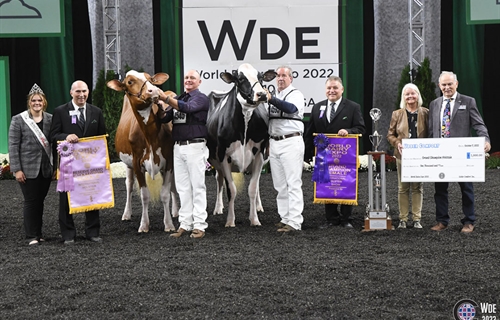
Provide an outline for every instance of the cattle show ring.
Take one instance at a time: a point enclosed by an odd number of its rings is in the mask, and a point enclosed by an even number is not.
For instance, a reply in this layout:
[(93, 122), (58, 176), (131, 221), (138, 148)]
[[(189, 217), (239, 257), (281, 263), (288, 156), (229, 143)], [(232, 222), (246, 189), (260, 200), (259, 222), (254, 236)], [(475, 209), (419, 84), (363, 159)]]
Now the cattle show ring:
[[(232, 0), (152, 0), (12, 0), (0, 2), (0, 319), (470, 319), (500, 319), (499, 288), (500, 233), (498, 229), (500, 177), (499, 128), (494, 122), (500, 115), (495, 96), (500, 54), (500, 5), (498, 0), (381, 1), (343, 0)], [(47, 113), (70, 100), (70, 87), (74, 80), (85, 80), (90, 90), (88, 102), (101, 108), (107, 128), (103, 169), (87, 166), (73, 177), (105, 172), (105, 183), (92, 186), (113, 198), (100, 207), (100, 242), (85, 241), (85, 213), (72, 206), (77, 235), (73, 246), (66, 246), (60, 236), (58, 180), (53, 180), (44, 202), (43, 239), (37, 247), (26, 244), (23, 214), (23, 193), (10, 168), (8, 151), (10, 118), (26, 110), (26, 94), (35, 82), (41, 85), (49, 102)], [(468, 158), (480, 158), (480, 165), (456, 171), (467, 178), (480, 171), (481, 179), (473, 182), (476, 221), (474, 233), (462, 233), (462, 196), (459, 184), (451, 180), (448, 191), (450, 221), (447, 228), (438, 232), (430, 229), (436, 224), (435, 180), (424, 181), (421, 227), (399, 228), (398, 177), (394, 148), (386, 140), (392, 112), (399, 109), (402, 86), (410, 81), (419, 87), (426, 106), (442, 93), (437, 85), (440, 71), (453, 70), (460, 79), (459, 91), (475, 97), (490, 136), (492, 151), (468, 153)], [(325, 99), (325, 82), (332, 76), (341, 77), (345, 89), (342, 97), (359, 103), (367, 132), (356, 137), (352, 229), (341, 225), (325, 228), (325, 200), (318, 197), (321, 157), (302, 163), (303, 219), (301, 230), (277, 232), (280, 218), (269, 160), (269, 117), (267, 93), (277, 93), (276, 69), (280, 66), (292, 67), (293, 85), (304, 94), (304, 126), (309, 122), (313, 106)], [(199, 88), (210, 100), (207, 122), (207, 156), (205, 176), (208, 224), (202, 239), (170, 236), (180, 227), (179, 214), (180, 203), (173, 171), (172, 123), (161, 123), (162, 107), (158, 100), (168, 101), (184, 92), (183, 76), (189, 70), (196, 70), (202, 81)], [(414, 145), (415, 158), (438, 144), (428, 138)], [(427, 172), (423, 163), (415, 172)], [(322, 144), (314, 140), (318, 153)]]

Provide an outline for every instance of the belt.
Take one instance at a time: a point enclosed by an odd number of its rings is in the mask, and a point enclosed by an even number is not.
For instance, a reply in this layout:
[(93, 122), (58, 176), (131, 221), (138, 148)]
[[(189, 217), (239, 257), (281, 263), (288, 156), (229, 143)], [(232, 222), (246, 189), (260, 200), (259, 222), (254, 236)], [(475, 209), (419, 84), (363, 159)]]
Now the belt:
[(175, 144), (182, 145), (180, 146), (187, 145), (195, 143), (201, 143), (206, 141), (207, 140), (200, 138), (196, 138), (198, 139), (185, 140), (179, 141), (175, 141)]
[(291, 137), (300, 136), (303, 134), (299, 132), (297, 132), (293, 133), (279, 136), (271, 136), (272, 139), (277, 141), (286, 139)]

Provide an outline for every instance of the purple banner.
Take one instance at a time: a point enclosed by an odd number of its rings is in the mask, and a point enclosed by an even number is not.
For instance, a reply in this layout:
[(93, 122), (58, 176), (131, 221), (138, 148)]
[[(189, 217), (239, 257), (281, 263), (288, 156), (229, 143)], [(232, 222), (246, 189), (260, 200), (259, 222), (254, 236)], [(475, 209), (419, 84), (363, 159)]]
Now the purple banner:
[(70, 209), (70, 213), (75, 213), (106, 208), (110, 208), (114, 206), (114, 196), (111, 177), (110, 167), (105, 136), (98, 136), (100, 137), (84, 138), (79, 140), (79, 142), (74, 144), (73, 151), (74, 160), (72, 162), (74, 189), (68, 195)]
[(313, 175), (313, 181), (315, 182), (314, 195), (314, 203), (325, 203), (357, 205), (358, 169), (358, 136), (339, 137), (326, 135), (317, 136), (316, 151), (315, 165)]

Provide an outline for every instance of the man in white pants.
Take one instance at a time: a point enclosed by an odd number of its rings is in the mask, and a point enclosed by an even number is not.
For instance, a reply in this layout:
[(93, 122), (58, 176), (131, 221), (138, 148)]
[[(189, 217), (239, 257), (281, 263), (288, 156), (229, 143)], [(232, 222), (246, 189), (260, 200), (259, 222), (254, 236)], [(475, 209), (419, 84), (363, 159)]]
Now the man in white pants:
[(166, 113), (161, 122), (173, 121), (172, 137), (174, 141), (174, 171), (176, 186), (180, 200), (179, 221), (180, 225), (176, 233), (170, 235), (176, 238), (191, 230), (191, 238), (203, 238), (208, 225), (206, 221), (208, 215), (206, 210), (207, 202), (206, 197), (205, 174), (208, 151), (206, 144), (207, 129), (206, 122), (209, 106), (208, 97), (197, 89), (201, 82), (199, 73), (194, 70), (189, 70), (184, 77), (184, 93), (174, 98), (168, 97), (160, 97), (170, 106), (165, 109)]
[(304, 144), (302, 136), (304, 129), (304, 125), (302, 121), (304, 109), (304, 97), (302, 93), (291, 85), (293, 79), (291, 67), (281, 66), (276, 69), (277, 75), (277, 89), (276, 96), (271, 96), (268, 92), (269, 114), (270, 156), (271, 173), (274, 187), (278, 191), (277, 200), (277, 206), (281, 221), (276, 225), (279, 227), (278, 232), (287, 232), (301, 230), (303, 219), (302, 213), (303, 209), (302, 177), (304, 148)]

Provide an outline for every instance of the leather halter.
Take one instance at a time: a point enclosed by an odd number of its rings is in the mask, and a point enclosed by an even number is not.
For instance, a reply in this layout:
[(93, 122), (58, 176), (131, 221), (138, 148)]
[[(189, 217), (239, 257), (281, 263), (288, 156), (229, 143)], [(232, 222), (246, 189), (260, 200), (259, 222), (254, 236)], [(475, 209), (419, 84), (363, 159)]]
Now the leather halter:
[(127, 90), (125, 90), (126, 93), (131, 96), (135, 97), (139, 99), (145, 103), (147, 102), (141, 97), (141, 96), (143, 89), (146, 84), (149, 80), (145, 80), (147, 81), (144, 81), (141, 87), (141, 88), (138, 93), (134, 94), (133, 94)]

